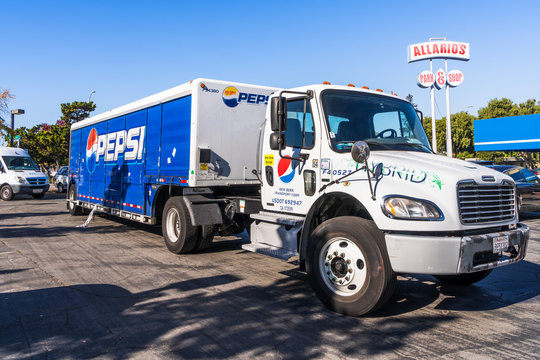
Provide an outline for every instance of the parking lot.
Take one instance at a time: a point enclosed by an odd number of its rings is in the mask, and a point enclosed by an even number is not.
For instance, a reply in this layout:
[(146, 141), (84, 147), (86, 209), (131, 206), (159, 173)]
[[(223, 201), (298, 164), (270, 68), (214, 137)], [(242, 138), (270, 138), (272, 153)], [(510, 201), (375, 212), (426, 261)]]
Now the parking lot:
[(86, 217), (69, 217), (62, 194), (48, 193), (43, 200), (21, 197), (9, 202), (0, 202), (0, 358), (152, 358), (363, 358), (367, 356), (380, 359), (409, 358), (485, 359), (538, 358), (540, 350), (540, 217), (528, 214), (523, 221), (531, 227), (531, 238), (525, 260), (515, 265), (495, 270), (488, 278), (471, 287), (445, 286), (430, 276), (400, 275), (393, 298), (377, 313), (358, 318), (347, 317), (326, 310), (312, 292), (305, 275), (294, 264), (242, 250), (243, 236), (217, 238), (210, 251), (183, 255), (172, 254), (165, 248), (159, 228), (136, 224), (103, 215), (96, 216), (86, 229), (76, 228)]

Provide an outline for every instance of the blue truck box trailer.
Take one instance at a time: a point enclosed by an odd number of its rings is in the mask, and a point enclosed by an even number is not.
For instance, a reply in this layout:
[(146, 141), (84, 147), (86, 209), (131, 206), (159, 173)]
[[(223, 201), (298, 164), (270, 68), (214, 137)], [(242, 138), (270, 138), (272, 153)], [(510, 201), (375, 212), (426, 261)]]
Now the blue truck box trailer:
[(257, 176), (252, 172), (256, 165), (257, 134), (264, 118), (269, 95), (277, 89), (266, 87), (202, 79), (197, 79), (190, 82), (95, 116), (75, 124), (71, 128), (68, 204), (69, 211), (80, 212), (84, 208), (93, 208), (138, 221), (153, 224), (159, 222), (164, 201), (174, 192), (200, 188), (211, 189), (246, 188), (246, 192), (259, 182)]

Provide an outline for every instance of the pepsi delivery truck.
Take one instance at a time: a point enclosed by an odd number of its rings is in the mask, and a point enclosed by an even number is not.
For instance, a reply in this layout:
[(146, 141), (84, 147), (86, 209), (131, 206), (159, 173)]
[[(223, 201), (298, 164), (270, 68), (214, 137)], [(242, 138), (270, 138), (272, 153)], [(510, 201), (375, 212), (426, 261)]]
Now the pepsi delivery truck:
[(73, 216), (92, 209), (147, 224), (161, 224), (165, 245), (174, 253), (201, 252), (211, 246), (214, 235), (238, 234), (247, 229), (250, 241), (242, 246), (246, 249), (284, 259), (297, 259), (301, 270), (306, 271), (316, 296), (330, 309), (348, 315), (362, 315), (381, 307), (392, 295), (398, 273), (431, 274), (441, 281), (461, 285), (469, 285), (485, 278), (494, 268), (515, 263), (524, 258), (530, 230), (518, 221), (518, 199), (515, 185), (510, 177), (488, 168), (433, 153), (421, 123), (422, 115), (407, 101), (394, 95), (351, 86), (313, 85), (289, 90), (197, 78), (191, 82), (128, 104), (72, 125), (67, 206)]

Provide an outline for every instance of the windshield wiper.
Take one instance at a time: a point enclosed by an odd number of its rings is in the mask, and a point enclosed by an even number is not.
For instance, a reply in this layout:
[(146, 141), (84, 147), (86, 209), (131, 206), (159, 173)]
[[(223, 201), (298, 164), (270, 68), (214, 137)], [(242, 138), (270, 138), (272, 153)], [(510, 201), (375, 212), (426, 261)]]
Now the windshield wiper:
[(401, 145), (414, 147), (421, 148), (428, 150), (431, 154), (433, 152), (430, 148), (423, 144), (417, 143), (397, 143), (394, 145)]

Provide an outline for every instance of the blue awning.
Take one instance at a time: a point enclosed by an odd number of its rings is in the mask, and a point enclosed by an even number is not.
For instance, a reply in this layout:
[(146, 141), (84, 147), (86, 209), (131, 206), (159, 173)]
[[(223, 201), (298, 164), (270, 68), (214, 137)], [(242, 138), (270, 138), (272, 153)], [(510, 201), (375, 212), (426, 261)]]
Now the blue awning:
[(533, 115), (526, 115), (500, 118), (476, 120), (474, 122), (474, 145), (475, 151), (498, 151), (521, 150), (536, 150), (540, 149), (540, 113)]

